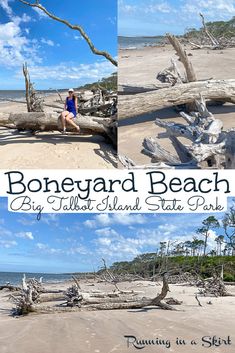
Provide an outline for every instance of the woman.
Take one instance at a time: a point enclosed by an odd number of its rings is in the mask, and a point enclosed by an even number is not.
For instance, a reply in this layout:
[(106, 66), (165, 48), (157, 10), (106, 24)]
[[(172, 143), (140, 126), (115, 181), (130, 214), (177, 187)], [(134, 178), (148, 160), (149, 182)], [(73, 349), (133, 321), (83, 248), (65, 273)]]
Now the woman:
[(68, 90), (69, 95), (66, 99), (65, 103), (64, 110), (61, 115), (61, 120), (64, 134), (65, 132), (66, 134), (66, 122), (74, 127), (75, 127), (78, 133), (80, 132), (80, 129), (78, 125), (77, 126), (73, 120), (75, 117), (76, 119), (77, 111), (77, 98), (74, 94), (74, 90), (72, 88)]

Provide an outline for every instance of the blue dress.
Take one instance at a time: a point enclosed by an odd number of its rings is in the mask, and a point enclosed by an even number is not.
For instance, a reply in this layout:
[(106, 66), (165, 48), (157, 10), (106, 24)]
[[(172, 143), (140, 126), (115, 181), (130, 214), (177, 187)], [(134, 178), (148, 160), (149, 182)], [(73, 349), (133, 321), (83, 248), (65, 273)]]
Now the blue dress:
[(73, 113), (73, 114), (75, 118), (77, 114), (75, 104), (75, 99), (71, 98), (73, 99), (69, 99), (67, 96), (66, 101), (67, 110), (72, 113)]

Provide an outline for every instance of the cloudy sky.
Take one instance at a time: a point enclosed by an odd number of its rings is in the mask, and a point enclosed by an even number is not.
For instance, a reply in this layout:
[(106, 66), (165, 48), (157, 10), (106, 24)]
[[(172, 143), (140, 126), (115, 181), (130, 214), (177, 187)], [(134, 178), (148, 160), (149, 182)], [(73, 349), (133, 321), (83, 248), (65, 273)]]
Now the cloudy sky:
[[(22, 76), (22, 62), (28, 61), (31, 77), (38, 89), (61, 88), (73, 87), (88, 82), (93, 82), (116, 71), (114, 66), (106, 60), (91, 53), (87, 43), (83, 40), (78, 32), (70, 29), (64, 25), (50, 19), (39, 10), (37, 11), (21, 3), (17, 0), (0, 0), (0, 89), (24, 89), (24, 84)], [(85, 0), (74, 0), (66, 1), (42, 0), (41, 3), (50, 11), (74, 24), (82, 25), (98, 49), (107, 51), (116, 57), (117, 15), (117, 9), (116, 0)]]
[[(139, 254), (147, 252), (155, 252), (159, 246), (160, 241), (174, 240), (181, 241), (191, 240), (200, 226), (203, 219), (207, 218), (209, 214), (124, 214), (64, 214), (60, 215), (54, 214), (44, 214), (39, 222), (34, 215), (7, 212), (7, 199), (1, 199), (0, 204), (0, 271), (8, 271), (45, 272), (52, 273), (58, 272), (91, 271), (96, 270), (102, 265), (101, 258), (105, 258), (109, 266), (116, 261), (131, 260)], [(224, 232), (219, 228), (211, 231), (208, 243), (208, 250), (215, 247), (214, 238)], [(217, 219), (222, 219), (224, 213), (216, 213)], [(230, 200), (230, 205), (234, 201)]]
[(119, 35), (135, 36), (136, 35), (161, 35), (167, 32), (171, 32), (175, 34), (183, 34), (185, 29), (189, 27), (194, 27), (199, 28), (201, 24), (199, 16), (199, 12), (203, 13), (207, 21), (222, 20), (228, 20), (235, 16), (235, 0), (119, 0), (119, 15), (118, 17)]

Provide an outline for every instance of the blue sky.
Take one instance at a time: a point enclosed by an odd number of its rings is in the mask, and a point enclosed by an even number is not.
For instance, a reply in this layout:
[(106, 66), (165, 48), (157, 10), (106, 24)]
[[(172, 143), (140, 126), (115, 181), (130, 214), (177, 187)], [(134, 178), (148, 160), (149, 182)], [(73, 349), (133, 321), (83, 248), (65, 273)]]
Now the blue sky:
[(186, 28), (190, 27), (201, 27), (199, 12), (203, 13), (207, 21), (222, 20), (228, 20), (235, 16), (235, 0), (119, 0), (118, 23), (118, 29), (119, 35), (133, 36), (144, 35), (163, 35), (167, 32), (170, 32), (174, 34), (183, 34)]
[[(174, 240), (181, 241), (191, 240), (203, 219), (207, 218), (210, 214), (100, 214), (44, 214), (39, 222), (35, 219), (37, 215), (7, 212), (7, 199), (1, 198), (0, 203), (0, 271), (10, 271), (43, 272), (54, 273), (80, 271), (90, 271), (97, 270), (102, 264), (100, 258), (104, 257), (109, 265), (116, 261), (131, 260), (140, 253), (155, 252), (159, 246), (160, 241)], [(211, 249), (215, 247), (214, 238), (224, 232), (219, 228), (211, 231), (208, 244)], [(217, 219), (222, 219), (224, 213), (216, 213)], [(230, 205), (234, 202), (230, 198)]]
[[(25, 89), (22, 74), (22, 65), (24, 61), (28, 62), (32, 80), (38, 89), (61, 88), (74, 87), (86, 83), (95, 81), (110, 74), (117, 69), (103, 57), (92, 54), (87, 44), (77, 31), (72, 30), (64, 25), (49, 18), (40, 10), (36, 11), (16, 0), (0, 0), (0, 89)], [(42, 0), (41, 4), (56, 15), (69, 21), (73, 24), (78, 24), (82, 26), (98, 49), (108, 51), (113, 56), (117, 56), (117, 0), (85, 0), (56, 1), (50, 0)]]

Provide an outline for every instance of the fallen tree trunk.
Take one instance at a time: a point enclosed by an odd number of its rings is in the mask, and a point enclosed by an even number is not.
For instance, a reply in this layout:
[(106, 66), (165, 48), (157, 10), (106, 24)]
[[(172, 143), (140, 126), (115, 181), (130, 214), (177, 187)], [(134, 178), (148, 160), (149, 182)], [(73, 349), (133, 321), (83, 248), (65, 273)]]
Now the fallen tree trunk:
[(202, 96), (206, 99), (216, 100), (221, 99), (225, 101), (235, 103), (235, 79), (231, 79), (229, 80), (220, 80), (200, 81), (181, 84), (173, 87), (160, 89), (160, 90), (133, 95), (121, 95), (119, 98), (119, 120), (121, 120), (153, 112), (161, 108), (184, 104), (191, 103)]
[(134, 86), (128, 85), (118, 85), (118, 93), (119, 95), (134, 94), (142, 93), (159, 90), (159, 89), (171, 87), (171, 84), (169, 83), (159, 83), (161, 82), (154, 84), (139, 85), (135, 84)]
[[(0, 126), (9, 127), (13, 127), (19, 130), (44, 131), (58, 131), (62, 130), (61, 122), (57, 114), (40, 112), (34, 112), (30, 113), (0, 113)], [(104, 118), (84, 116), (79, 115), (73, 120), (80, 128), (82, 133), (101, 135), (110, 139), (115, 146), (116, 144), (116, 131), (113, 127), (113, 118), (105, 118), (105, 125), (104, 122)], [(69, 132), (76, 132), (76, 129), (68, 124), (66, 130)]]
[(10, 291), (19, 291), (22, 289), (19, 287), (8, 284), (4, 285), (2, 285), (0, 286), (0, 290), (2, 290), (6, 289)]

